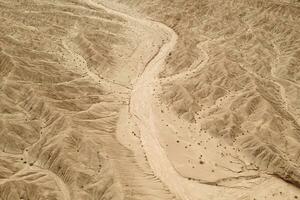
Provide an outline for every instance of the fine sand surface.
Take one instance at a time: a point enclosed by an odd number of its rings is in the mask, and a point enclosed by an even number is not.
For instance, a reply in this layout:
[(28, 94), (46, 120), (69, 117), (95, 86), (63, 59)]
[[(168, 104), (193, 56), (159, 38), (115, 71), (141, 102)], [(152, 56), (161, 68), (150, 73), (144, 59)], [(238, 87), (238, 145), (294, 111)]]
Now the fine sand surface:
[(300, 32), (300, 5), (299, 1), (229, 0), (196, 1), (140, 0), (16, 0), (8, 1), (0, 0), (0, 200), (170, 200), (294, 200), (300, 198)]

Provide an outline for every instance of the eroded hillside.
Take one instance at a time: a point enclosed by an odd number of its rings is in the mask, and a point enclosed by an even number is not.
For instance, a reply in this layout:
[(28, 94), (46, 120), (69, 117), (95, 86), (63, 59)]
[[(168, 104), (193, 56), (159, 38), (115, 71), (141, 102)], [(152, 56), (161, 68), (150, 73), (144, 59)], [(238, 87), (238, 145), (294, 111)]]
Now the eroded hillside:
[[(0, 1), (0, 15), (1, 19), (0, 36), (0, 73), (1, 89), (0, 108), (1, 112), (0, 123), (0, 199), (7, 200), (26, 199), (30, 200), (53, 199), (73, 200), (85, 199), (169, 199), (173, 196), (163, 184), (154, 175), (141, 154), (143, 166), (137, 163), (133, 152), (119, 142), (116, 137), (117, 124), (121, 107), (128, 104), (132, 80), (139, 72), (136, 56), (142, 61), (152, 55), (156, 47), (140, 50), (146, 46), (136, 38), (151, 41), (148, 37), (152, 30), (147, 31), (139, 23), (133, 28), (134, 21), (128, 22), (126, 18), (111, 13), (86, 1), (72, 1), (58, 0), (46, 1), (16, 0), (14, 1)], [(162, 42), (153, 39), (153, 44)]]
[(300, 99), (300, 5), (299, 1), (231, 0), (114, 0), (38, 0), (0, 0), (0, 199), (7, 200), (25, 199), (30, 200), (52, 199), (63, 200), (125, 199), (132, 200), (167, 200), (171, 199), (194, 200), (208, 199), (213, 200), (260, 200), (265, 199), (290, 200), (300, 198)]
[[(209, 184), (231, 185), (240, 185), (242, 181), (236, 181), (237, 176), (255, 180), (263, 174), (267, 174), (277, 176), (298, 187), (300, 183), (299, 164), (300, 147), (299, 143), (300, 125), (299, 95), (300, 89), (299, 77), (300, 51), (300, 5), (298, 1), (265, 1), (261, 0), (249, 1), (245, 0), (217, 1), (160, 1), (120, 0), (119, 2), (148, 15), (153, 19), (164, 23), (175, 30), (179, 36), (175, 50), (169, 54), (165, 68), (160, 74), (161, 92), (158, 96), (161, 100), (157, 105), (163, 104), (161, 111), (163, 113), (162, 120), (168, 128), (169, 134), (161, 133), (161, 140), (166, 147), (166, 151), (173, 162), (174, 167), (185, 177)], [(181, 119), (191, 122), (185, 125), (182, 121), (170, 116), (174, 110)], [(180, 150), (182, 155), (178, 154)]]

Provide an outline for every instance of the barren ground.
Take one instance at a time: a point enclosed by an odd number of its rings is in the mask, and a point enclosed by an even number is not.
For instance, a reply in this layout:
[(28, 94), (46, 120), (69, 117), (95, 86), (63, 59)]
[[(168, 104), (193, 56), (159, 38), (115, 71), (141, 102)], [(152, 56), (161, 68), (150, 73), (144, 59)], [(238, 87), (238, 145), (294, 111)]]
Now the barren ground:
[(8, 1), (0, 0), (0, 200), (170, 200), (294, 200), (300, 198), (300, 4), (297, 0), (175, 0), (14, 0)]

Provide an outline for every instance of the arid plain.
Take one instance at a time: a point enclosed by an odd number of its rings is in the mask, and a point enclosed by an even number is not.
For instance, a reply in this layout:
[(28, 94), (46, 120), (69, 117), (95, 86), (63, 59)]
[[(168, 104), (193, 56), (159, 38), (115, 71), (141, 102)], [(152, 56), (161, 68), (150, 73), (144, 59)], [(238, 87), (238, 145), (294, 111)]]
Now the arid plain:
[(0, 200), (296, 200), (300, 197), (300, 0), (8, 0), (0, 0)]

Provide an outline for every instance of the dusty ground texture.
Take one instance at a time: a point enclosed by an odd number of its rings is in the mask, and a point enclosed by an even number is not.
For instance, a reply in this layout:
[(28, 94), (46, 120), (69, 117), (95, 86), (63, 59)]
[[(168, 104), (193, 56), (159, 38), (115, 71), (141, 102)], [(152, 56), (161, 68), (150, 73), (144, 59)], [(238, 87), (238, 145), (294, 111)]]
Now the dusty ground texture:
[(293, 0), (101, 0), (0, 0), (0, 200), (212, 200), (300, 200), (300, 1)]

